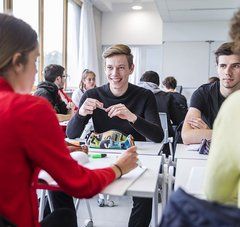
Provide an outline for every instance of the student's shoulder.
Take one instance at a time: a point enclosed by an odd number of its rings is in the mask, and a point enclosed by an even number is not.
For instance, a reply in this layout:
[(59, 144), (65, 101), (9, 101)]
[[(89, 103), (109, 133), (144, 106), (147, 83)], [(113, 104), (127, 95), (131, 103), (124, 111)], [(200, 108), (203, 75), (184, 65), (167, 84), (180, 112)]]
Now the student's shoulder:
[(234, 106), (238, 109), (240, 109), (239, 106), (240, 94), (240, 90), (238, 91), (236, 91), (228, 96), (228, 98), (224, 101), (223, 105)]
[(153, 92), (150, 90), (136, 85), (129, 83), (129, 89), (130, 91), (138, 93), (140, 95), (149, 95), (153, 96)]
[(22, 110), (26, 112), (32, 113), (34, 112), (38, 114), (41, 112), (53, 111), (53, 109), (51, 105), (46, 99), (42, 97), (25, 94), (26, 95), (20, 95), (20, 94), (15, 96), (15, 101), (14, 99), (13, 106), (17, 109), (22, 108)]
[(195, 92), (207, 94), (217, 91), (216, 92), (219, 90), (219, 82), (215, 82), (213, 83), (209, 83), (201, 85)]

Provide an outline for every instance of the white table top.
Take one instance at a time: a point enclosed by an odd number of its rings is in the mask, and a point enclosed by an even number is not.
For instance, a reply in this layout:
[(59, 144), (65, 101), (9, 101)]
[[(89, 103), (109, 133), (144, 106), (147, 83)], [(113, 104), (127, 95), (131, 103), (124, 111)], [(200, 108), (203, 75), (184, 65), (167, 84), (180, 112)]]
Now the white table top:
[(139, 155), (139, 159), (141, 160), (142, 164), (142, 165), (147, 167), (147, 170), (130, 186), (127, 190), (126, 195), (144, 197), (153, 197), (154, 194), (157, 187), (158, 180), (160, 168), (162, 160), (162, 156), (153, 156)]
[[(154, 194), (156, 189), (161, 162), (161, 156), (153, 157), (154, 156), (139, 155), (139, 159), (141, 162), (143, 166), (147, 168), (143, 173), (143, 174), (138, 177), (127, 189), (125, 195), (133, 196), (146, 197), (153, 197)], [(115, 190), (114, 189), (117, 191), (119, 190), (119, 186), (117, 183), (118, 180), (111, 183), (111, 190), (107, 190), (109, 189), (107, 188), (104, 189), (103, 193), (112, 195), (115, 193), (111, 193)], [(102, 161), (104, 161), (104, 158), (102, 158)]]
[[(176, 189), (179, 187), (181, 187), (185, 189), (186, 190), (188, 190), (189, 186), (187, 187), (189, 180), (192, 168), (197, 167), (205, 167), (207, 163), (207, 160), (199, 159), (194, 159), (196, 160), (190, 159), (177, 159), (176, 173), (175, 184), (174, 188)], [(194, 184), (193, 180), (192, 183)]]
[[(161, 149), (162, 149), (163, 143), (159, 143), (140, 141), (135, 141), (135, 145), (137, 146), (137, 153), (140, 155), (152, 155), (156, 156), (159, 154)], [(120, 154), (125, 150), (111, 149), (103, 149), (89, 148), (89, 151), (95, 153)], [(69, 142), (74, 141), (83, 141), (85, 140), (75, 139), (71, 140), (73, 139), (66, 138), (65, 140)]]
[(196, 146), (191, 145), (177, 144), (175, 155), (175, 159), (192, 159), (207, 160), (208, 155), (199, 154), (197, 150), (196, 151)]

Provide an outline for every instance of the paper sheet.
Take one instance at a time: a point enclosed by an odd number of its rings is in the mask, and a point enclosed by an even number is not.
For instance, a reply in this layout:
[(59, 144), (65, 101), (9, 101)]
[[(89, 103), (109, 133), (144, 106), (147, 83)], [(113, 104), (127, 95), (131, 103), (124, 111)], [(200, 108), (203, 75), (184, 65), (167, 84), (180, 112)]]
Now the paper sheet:
[[(136, 168), (130, 172), (122, 176), (120, 179), (116, 180), (105, 188), (102, 192), (103, 193), (113, 195), (120, 196), (124, 195), (127, 189), (144, 173), (147, 169), (146, 167), (141, 167), (143, 168), (138, 167)], [(108, 158), (96, 159), (92, 160), (84, 166), (88, 167), (86, 168), (94, 169), (107, 167), (109, 166), (116, 161), (116, 158), (106, 157)]]
[[(127, 174), (123, 175), (120, 179), (116, 180), (105, 188), (102, 192), (107, 194), (119, 196), (124, 195), (126, 191), (130, 186), (136, 180), (145, 172), (147, 168), (145, 167), (139, 168), (141, 167), (138, 167), (133, 170)], [(94, 159), (90, 158), (90, 162), (84, 163), (84, 166), (90, 169), (96, 169), (101, 168), (108, 167), (113, 164), (112, 163), (116, 162), (117, 156), (108, 156), (105, 158)], [(41, 170), (38, 178), (43, 180), (47, 182), (49, 185), (53, 186), (57, 186), (57, 185), (56, 181), (46, 172), (47, 171)], [(79, 162), (78, 158), (79, 155), (72, 157)]]
[(199, 149), (201, 144), (192, 144), (187, 146), (187, 150), (195, 151), (199, 151), (197, 150)]

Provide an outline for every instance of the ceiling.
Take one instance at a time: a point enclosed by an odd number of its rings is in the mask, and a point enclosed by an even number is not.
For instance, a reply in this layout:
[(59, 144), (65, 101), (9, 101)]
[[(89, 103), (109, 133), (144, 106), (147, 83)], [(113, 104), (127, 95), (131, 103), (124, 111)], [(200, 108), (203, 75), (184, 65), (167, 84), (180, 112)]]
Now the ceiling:
[[(153, 5), (157, 8), (159, 13), (161, 17), (164, 22), (203, 21), (223, 21), (230, 20), (237, 9), (240, 8), (240, 0), (136, 0), (144, 6)], [(113, 11), (119, 8), (124, 9), (130, 9), (130, 7), (135, 0), (93, 0), (99, 9), (103, 11)]]

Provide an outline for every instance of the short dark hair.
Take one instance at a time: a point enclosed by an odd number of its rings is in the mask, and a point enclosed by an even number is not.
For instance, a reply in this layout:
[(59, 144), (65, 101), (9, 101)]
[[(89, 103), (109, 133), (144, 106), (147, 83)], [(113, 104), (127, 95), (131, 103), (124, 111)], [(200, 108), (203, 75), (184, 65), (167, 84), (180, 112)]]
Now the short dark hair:
[(50, 82), (54, 82), (58, 76), (63, 76), (63, 73), (65, 69), (61, 65), (51, 64), (47, 66), (46, 66), (44, 70), (44, 76), (45, 80)]
[(162, 82), (164, 86), (168, 89), (175, 89), (177, 85), (177, 80), (173, 77), (169, 76), (171, 77), (167, 77), (162, 81), (164, 82)]
[(236, 51), (240, 52), (240, 8), (234, 15), (232, 19), (231, 20), (230, 33), (229, 31), (230, 36), (234, 42), (235, 47), (235, 51)]
[(230, 55), (234, 55), (234, 54), (238, 55), (240, 54), (235, 51), (234, 50), (234, 43), (232, 42), (226, 42), (228, 43), (224, 43), (216, 50), (215, 55), (216, 59), (216, 63), (218, 64), (219, 58), (219, 56), (225, 55), (229, 56)]
[(159, 80), (159, 76), (157, 72), (153, 71), (147, 71), (141, 76), (140, 81), (151, 82), (159, 86), (160, 82)]

